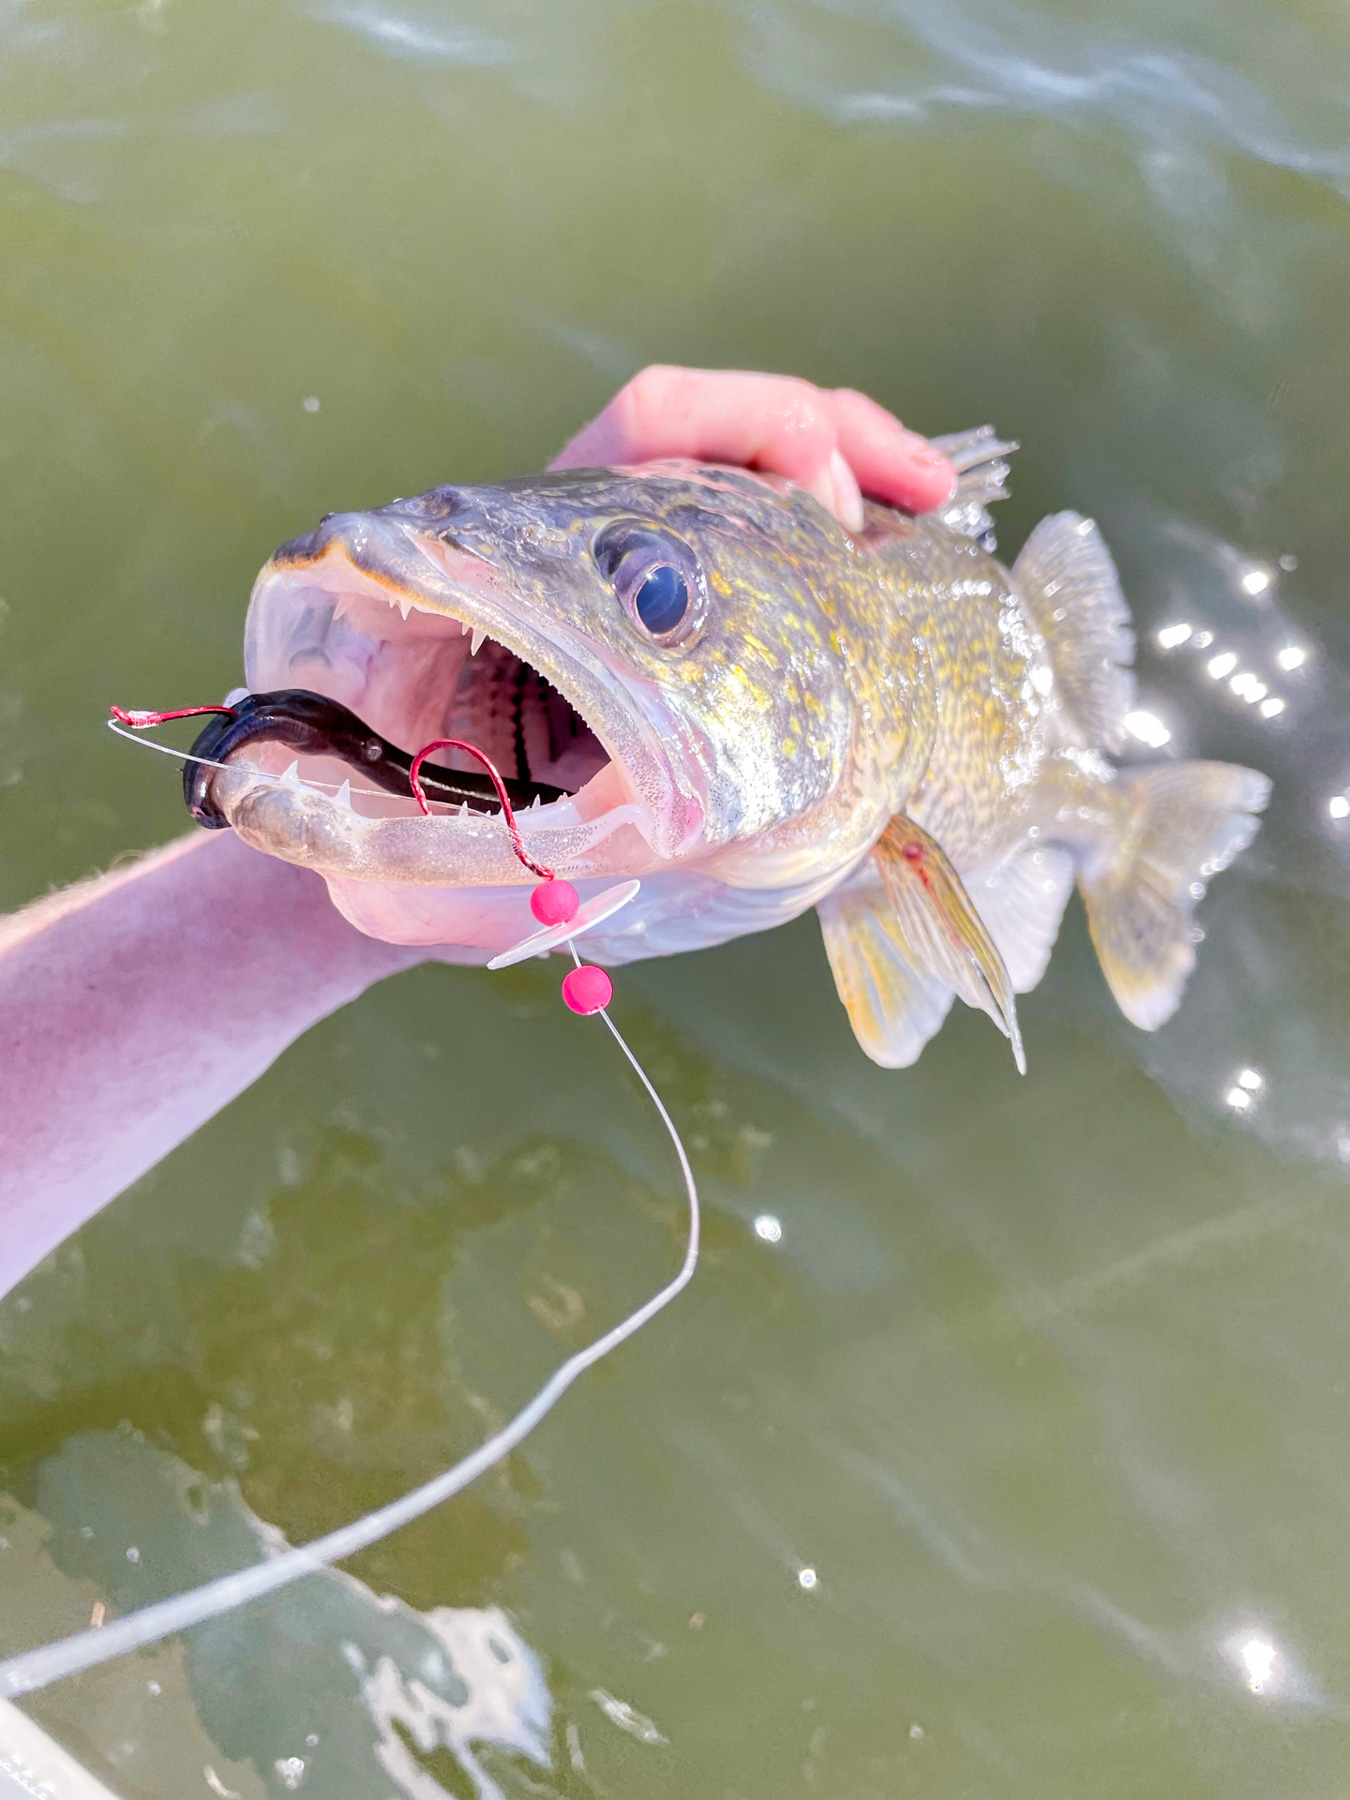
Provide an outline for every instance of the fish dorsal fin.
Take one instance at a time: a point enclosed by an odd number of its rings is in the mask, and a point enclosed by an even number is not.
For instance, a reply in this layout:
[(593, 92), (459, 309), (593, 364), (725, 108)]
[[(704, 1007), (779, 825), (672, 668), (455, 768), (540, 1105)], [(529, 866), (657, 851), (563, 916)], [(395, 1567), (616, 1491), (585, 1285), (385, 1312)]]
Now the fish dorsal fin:
[(1010, 1039), (1019, 1072), (1025, 1073), (1025, 1059), (1017, 1020), (1014, 992), (1003, 958), (944, 851), (924, 829), (902, 814), (892, 819), (872, 853), (908, 952), (916, 967), (951, 987), (968, 1004), (986, 1010)]
[(1081, 735), (1081, 748), (1120, 749), (1126, 716), (1134, 700), (1134, 680), (1131, 668), (1135, 647), (1128, 606), (1121, 589), (1114, 562), (1094, 522), (1070, 511), (1048, 516), (1035, 527), (1013, 566), (1012, 581), (1045, 639), (1059, 692)]
[(1006, 479), (1009, 471), (1006, 458), (1018, 448), (1017, 443), (1001, 441), (992, 426), (987, 426), (932, 439), (932, 445), (950, 460), (958, 474), (958, 487), (952, 499), (936, 514), (948, 531), (978, 540), (987, 551), (994, 551), (993, 521), (987, 509), (991, 503), (1008, 497)]
[(818, 904), (823, 939), (838, 993), (860, 1045), (872, 1060), (887, 1068), (911, 1066), (946, 1018), (954, 997), (952, 988), (914, 965), (874, 861), (870, 857), (855, 877)]

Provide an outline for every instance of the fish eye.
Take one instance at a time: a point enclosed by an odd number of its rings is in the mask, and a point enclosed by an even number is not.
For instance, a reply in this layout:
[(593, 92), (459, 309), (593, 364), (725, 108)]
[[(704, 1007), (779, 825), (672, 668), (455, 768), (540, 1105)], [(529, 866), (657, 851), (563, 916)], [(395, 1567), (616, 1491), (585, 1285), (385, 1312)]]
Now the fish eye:
[(691, 604), (688, 584), (683, 574), (670, 563), (657, 565), (646, 574), (633, 595), (633, 610), (638, 619), (653, 636), (664, 636), (673, 631), (684, 621)]
[(698, 626), (703, 587), (695, 557), (687, 545), (672, 534), (621, 521), (603, 530), (593, 546), (595, 561), (612, 586), (618, 601), (643, 633), (669, 648), (687, 643)]

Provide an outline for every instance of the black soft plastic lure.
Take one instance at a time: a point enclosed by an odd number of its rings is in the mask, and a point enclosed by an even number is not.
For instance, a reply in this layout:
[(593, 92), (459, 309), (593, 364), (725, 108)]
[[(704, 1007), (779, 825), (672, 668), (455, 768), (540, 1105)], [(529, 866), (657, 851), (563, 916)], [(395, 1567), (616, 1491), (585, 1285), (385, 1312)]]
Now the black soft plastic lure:
[[(372, 730), (353, 711), (335, 701), (308, 690), (290, 689), (248, 695), (209, 721), (193, 743), (183, 770), (185, 801), (194, 819), (209, 829), (228, 829), (230, 822), (211, 797), (210, 788), (218, 764), (245, 745), (256, 741), (277, 741), (301, 754), (334, 756), (362, 772), (375, 786), (400, 797), (415, 798), (409, 776), (414, 758)], [(419, 780), (428, 800), (467, 805), (472, 811), (491, 812), (499, 806), (491, 781), (485, 773), (453, 770), (428, 762), (420, 766)], [(566, 790), (520, 779), (503, 781), (513, 807), (523, 811), (537, 801), (545, 805), (565, 796)]]

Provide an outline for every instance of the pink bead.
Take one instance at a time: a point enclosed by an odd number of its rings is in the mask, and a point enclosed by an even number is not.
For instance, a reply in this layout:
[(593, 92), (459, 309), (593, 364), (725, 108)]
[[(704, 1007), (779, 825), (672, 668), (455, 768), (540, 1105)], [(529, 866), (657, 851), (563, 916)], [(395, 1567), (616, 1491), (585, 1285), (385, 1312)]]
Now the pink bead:
[(580, 900), (575, 888), (567, 881), (555, 878), (543, 882), (534, 889), (530, 897), (531, 912), (544, 927), (570, 923), (579, 910)]
[(562, 983), (562, 996), (566, 1005), (575, 1013), (586, 1016), (602, 1011), (611, 1001), (613, 994), (612, 980), (603, 969), (593, 965), (582, 965), (570, 971)]

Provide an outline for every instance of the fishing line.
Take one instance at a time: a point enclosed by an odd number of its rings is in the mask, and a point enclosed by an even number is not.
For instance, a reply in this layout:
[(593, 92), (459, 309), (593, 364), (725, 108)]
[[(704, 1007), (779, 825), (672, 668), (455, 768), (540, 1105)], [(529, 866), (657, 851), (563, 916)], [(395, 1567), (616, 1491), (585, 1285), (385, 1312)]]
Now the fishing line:
[[(144, 736), (143, 729), (127, 729), (113, 718), (105, 722), (109, 730), (129, 742), (175, 758), (180, 761), (188, 761), (218, 770), (231, 771), (244, 770), (276, 785), (280, 785), (285, 778), (239, 758), (228, 763), (185, 751)], [(320, 790), (330, 790), (335, 794), (346, 785), (350, 794), (386, 801), (391, 797), (387, 791), (300, 777), (302, 785)], [(428, 804), (453, 807), (453, 803), (433, 798)]]
[[(309, 1544), (291, 1548), (263, 1562), (143, 1608), (110, 1624), (86, 1630), (0, 1662), (0, 1699), (33, 1692), (233, 1610), (370, 1546), (457, 1494), (519, 1446), (583, 1373), (628, 1340), (683, 1291), (694, 1275), (699, 1258), (701, 1214), (696, 1182), (680, 1132), (641, 1062), (608, 1013), (613, 984), (602, 969), (582, 962), (571, 935), (563, 939), (575, 965), (563, 982), (563, 999), (574, 1013), (599, 1016), (648, 1095), (675, 1150), (687, 1198), (688, 1224), (685, 1253), (677, 1275), (624, 1320), (563, 1363), (510, 1422), (458, 1463), (402, 1497)], [(582, 907), (572, 886), (547, 873), (531, 896), (532, 911), (547, 929), (513, 948), (515, 953), (532, 954), (534, 946), (572, 925), (573, 934), (598, 920), (584, 918), (596, 903)], [(516, 851), (525, 865), (540, 874), (519, 843), (514, 814), (495, 767), (484, 753), (467, 744), (461, 746), (480, 759), (494, 780)], [(631, 882), (612, 892), (611, 910), (633, 898), (639, 884)], [(416, 777), (421, 756), (414, 763), (413, 790), (424, 810), (427, 806)], [(160, 750), (176, 753), (150, 739), (132, 738)]]
[[(552, 869), (534, 860), (526, 851), (511, 802), (503, 781), (492, 760), (476, 746), (462, 739), (447, 737), (432, 740), (421, 749), (414, 758), (409, 771), (409, 782), (420, 810), (424, 816), (429, 816), (430, 809), (420, 777), (421, 768), (429, 754), (436, 749), (453, 748), (467, 753), (482, 763), (492, 781), (512, 843), (513, 850), (519, 861), (547, 886), (555, 882), (555, 874)], [(536, 917), (543, 917), (536, 907)], [(575, 890), (568, 889), (575, 897)]]
[(642, 1064), (606, 1010), (600, 1016), (650, 1098), (673, 1144), (685, 1185), (689, 1222), (685, 1255), (676, 1277), (618, 1325), (565, 1362), (504, 1428), (447, 1471), (391, 1503), (307, 1545), (292, 1548), (264, 1562), (141, 1609), (116, 1622), (89, 1629), (0, 1663), (0, 1697), (13, 1697), (32, 1692), (225, 1613), (370, 1546), (452, 1497), (508, 1455), (541, 1421), (582, 1374), (632, 1336), (687, 1286), (697, 1267), (700, 1237), (700, 1209), (696, 1182), (679, 1132)]

